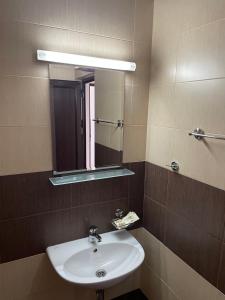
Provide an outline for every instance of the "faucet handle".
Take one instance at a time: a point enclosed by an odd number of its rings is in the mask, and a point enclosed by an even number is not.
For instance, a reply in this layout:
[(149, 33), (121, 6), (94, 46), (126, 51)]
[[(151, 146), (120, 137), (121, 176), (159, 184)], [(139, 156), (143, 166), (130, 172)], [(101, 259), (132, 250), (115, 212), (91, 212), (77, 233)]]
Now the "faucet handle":
[(92, 235), (96, 234), (98, 230), (98, 227), (94, 225), (91, 225), (89, 229), (89, 234)]

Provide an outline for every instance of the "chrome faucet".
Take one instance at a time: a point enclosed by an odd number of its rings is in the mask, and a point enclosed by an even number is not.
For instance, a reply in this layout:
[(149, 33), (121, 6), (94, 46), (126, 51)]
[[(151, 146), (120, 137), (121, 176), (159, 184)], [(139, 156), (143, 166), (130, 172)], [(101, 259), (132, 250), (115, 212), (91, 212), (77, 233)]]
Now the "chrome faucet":
[(90, 225), (89, 232), (89, 239), (88, 239), (90, 243), (92, 243), (101, 242), (102, 240), (101, 236), (97, 233), (98, 229), (98, 227), (94, 225), (92, 225), (91, 227)]

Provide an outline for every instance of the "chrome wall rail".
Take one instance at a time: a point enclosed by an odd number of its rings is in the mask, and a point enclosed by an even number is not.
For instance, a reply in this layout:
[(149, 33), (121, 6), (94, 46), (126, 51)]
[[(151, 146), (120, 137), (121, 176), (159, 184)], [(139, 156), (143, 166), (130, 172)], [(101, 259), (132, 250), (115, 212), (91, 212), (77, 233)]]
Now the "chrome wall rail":
[(206, 134), (203, 129), (198, 128), (194, 130), (195, 131), (189, 133), (190, 136), (194, 136), (197, 140), (202, 140), (204, 138), (209, 138), (221, 140), (225, 140), (225, 136), (224, 135), (214, 134)]
[(117, 125), (117, 127), (123, 127), (124, 123), (123, 125), (123, 120), (118, 120), (117, 122), (106, 120), (101, 119), (97, 118), (98, 119), (94, 119), (92, 120), (98, 124), (101, 123), (103, 123)]

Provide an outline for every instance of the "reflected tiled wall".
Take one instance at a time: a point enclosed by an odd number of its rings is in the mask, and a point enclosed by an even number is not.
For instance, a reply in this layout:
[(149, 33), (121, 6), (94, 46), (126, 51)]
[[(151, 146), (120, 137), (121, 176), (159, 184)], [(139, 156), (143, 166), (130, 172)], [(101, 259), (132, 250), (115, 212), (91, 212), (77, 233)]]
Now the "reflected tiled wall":
[[(2, 0), (0, 4), (0, 99), (1, 103), (0, 120), (0, 135), (4, 142), (0, 150), (0, 175), (17, 174), (52, 170), (51, 131), (50, 126), (48, 64), (36, 61), (36, 49), (42, 49), (125, 60), (137, 61), (137, 69), (136, 74), (127, 74), (126, 79), (124, 145), (124, 162), (141, 161), (145, 160), (145, 145), (149, 79), (150, 72), (149, 68), (153, 1), (143, 0), (138, 0), (138, 6), (135, 0), (114, 1), (104, 0), (91, 0), (83, 1), (77, 0), (45, 1), (27, 0), (23, 1), (9, 0)], [(139, 149), (135, 149), (132, 136), (137, 136), (140, 145)], [(139, 105), (140, 98), (143, 105)]]

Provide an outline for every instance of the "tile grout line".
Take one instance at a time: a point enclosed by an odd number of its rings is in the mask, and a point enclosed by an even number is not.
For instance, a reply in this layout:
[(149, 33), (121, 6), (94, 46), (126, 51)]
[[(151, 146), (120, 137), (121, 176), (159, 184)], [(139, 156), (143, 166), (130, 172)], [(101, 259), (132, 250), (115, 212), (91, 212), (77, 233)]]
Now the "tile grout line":
[(222, 243), (223, 236), (221, 239), (215, 236), (208, 232), (204, 231), (203, 232), (201, 228), (200, 230), (197, 224), (193, 223), (186, 217), (182, 214), (180, 214), (169, 208), (159, 202), (160, 201), (155, 200), (151, 197), (146, 194), (144, 195), (151, 201), (157, 205), (161, 208), (164, 209), (171, 214), (176, 216), (176, 217), (184, 219), (185, 221), (186, 222), (192, 226), (201, 233), (206, 235)]
[(86, 204), (80, 204), (76, 206), (70, 206), (66, 208), (57, 209), (45, 211), (28, 215), (23, 216), (19, 217), (14, 217), (6, 219), (0, 220), (0, 224), (7, 223), (13, 221), (18, 221), (31, 218), (33, 217), (40, 216), (55, 214), (61, 212), (68, 212), (72, 210), (81, 208), (93, 206), (98, 205), (107, 204), (111, 204), (115, 202), (123, 200), (127, 200), (127, 197), (122, 197), (120, 198), (119, 198), (107, 201), (103, 201)]

